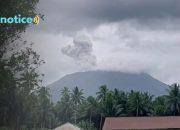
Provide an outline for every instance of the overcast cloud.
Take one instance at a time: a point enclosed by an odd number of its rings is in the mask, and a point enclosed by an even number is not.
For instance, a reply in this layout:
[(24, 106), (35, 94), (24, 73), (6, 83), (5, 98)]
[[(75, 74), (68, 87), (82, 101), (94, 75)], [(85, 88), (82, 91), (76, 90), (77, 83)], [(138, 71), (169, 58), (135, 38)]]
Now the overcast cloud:
[(35, 44), (34, 48), (39, 52), (42, 57), (47, 63), (39, 69), (46, 75), (45, 80), (45, 84), (48, 84), (58, 79), (67, 74), (79, 71), (94, 70), (116, 70), (126, 72), (132, 72), (134, 73), (145, 72), (164, 82), (169, 84), (180, 81), (180, 68), (179, 70), (180, 62), (180, 1), (178, 0), (97, 0), (42, 0), (39, 4), (38, 9), (41, 13), (45, 15), (45, 21), (41, 22), (39, 26), (28, 29), (25, 35), (28, 41), (33, 41)]

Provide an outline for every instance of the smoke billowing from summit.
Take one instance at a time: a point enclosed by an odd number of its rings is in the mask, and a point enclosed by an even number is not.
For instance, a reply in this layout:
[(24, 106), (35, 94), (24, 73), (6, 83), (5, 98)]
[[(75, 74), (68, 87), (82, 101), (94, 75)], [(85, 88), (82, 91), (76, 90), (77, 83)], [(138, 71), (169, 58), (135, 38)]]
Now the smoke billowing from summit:
[(74, 59), (75, 60), (79, 61), (83, 61), (86, 64), (92, 65), (92, 66), (96, 65), (96, 58), (92, 53), (93, 49), (93, 45), (89, 38), (81, 37), (77, 37), (79, 38), (75, 38), (73, 41), (73, 44), (71, 45), (69, 45), (61, 49), (62, 53)]

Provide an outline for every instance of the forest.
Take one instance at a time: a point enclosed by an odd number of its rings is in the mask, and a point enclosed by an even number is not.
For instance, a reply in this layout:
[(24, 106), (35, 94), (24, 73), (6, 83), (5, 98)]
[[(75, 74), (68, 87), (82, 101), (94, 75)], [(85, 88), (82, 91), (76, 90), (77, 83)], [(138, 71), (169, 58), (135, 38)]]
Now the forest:
[[(26, 24), (0, 24), (0, 130), (51, 130), (56, 127), (67, 122), (70, 122), (80, 127), (85, 130), (101, 130), (105, 117), (144, 116), (176, 116), (180, 115), (180, 87), (177, 83), (170, 85), (166, 95), (155, 97), (147, 92), (143, 93), (138, 91), (125, 92), (118, 89), (111, 90), (105, 85), (100, 86), (98, 92), (94, 95), (88, 97), (84, 96), (83, 90), (78, 88), (81, 86), (76, 86), (71, 90), (66, 86), (58, 86), (63, 89), (59, 93), (59, 101), (56, 103), (52, 102), (48, 88), (42, 84), (44, 75), (39, 72), (38, 68), (45, 63), (37, 52), (33, 50), (33, 44), (29, 41), (23, 41), (21, 36), (30, 25)], [(22, 16), (34, 17), (38, 12), (36, 10), (36, 6), (40, 0), (33, 0), (29, 1), (25, 0), (5, 0), (7, 1), (0, 0), (0, 14), (7, 17), (17, 15), (20, 11)], [(38, 14), (42, 16), (44, 15)]]
[[(1, 112), (0, 118), (1, 116), (0, 122), (3, 130), (15, 129), (28, 130), (50, 130), (54, 128), (67, 122), (70, 122), (77, 125), (85, 130), (96, 130), (101, 129), (104, 121), (105, 117), (122, 117), (126, 116), (130, 117), (137, 116), (176, 116), (180, 115), (180, 89), (178, 84), (173, 84), (167, 91), (167, 95), (156, 97), (147, 93), (142, 93), (138, 91), (125, 92), (117, 89), (109, 90), (106, 85), (100, 86), (99, 90), (96, 94), (96, 96), (92, 96), (86, 97), (83, 95), (83, 91), (76, 87), (69, 91), (68, 87), (64, 87), (59, 94), (59, 100), (56, 104), (51, 101), (51, 96), (48, 91), (48, 88), (41, 86), (35, 87), (37, 81), (36, 76), (39, 74), (31, 72), (30, 74), (26, 72), (26, 74), (22, 74), (24, 77), (20, 79), (19, 83), (20, 85), (16, 87), (15, 86), (1, 87), (1, 104), (0, 108)], [(14, 84), (14, 78), (10, 84)], [(7, 77), (12, 78), (9, 74)]]

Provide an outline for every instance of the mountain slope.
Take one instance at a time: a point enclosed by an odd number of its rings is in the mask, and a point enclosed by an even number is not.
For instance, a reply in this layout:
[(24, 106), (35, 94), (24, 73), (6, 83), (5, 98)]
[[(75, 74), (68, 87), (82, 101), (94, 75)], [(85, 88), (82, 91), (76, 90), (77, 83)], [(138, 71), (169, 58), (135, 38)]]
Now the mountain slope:
[(67, 87), (72, 88), (76, 86), (77, 86), (82, 89), (84, 89), (83, 93), (84, 92), (86, 96), (93, 95), (95, 95), (101, 85), (107, 85), (108, 88), (112, 90), (112, 89), (117, 88), (121, 90), (127, 91), (133, 90), (145, 92), (149, 91), (148, 92), (156, 96), (160, 95), (165, 94), (168, 87), (167, 85), (161, 82), (147, 74), (143, 73), (137, 74), (127, 73), (108, 71), (90, 71), (86, 72), (79, 72), (71, 74), (64, 76), (64, 77), (48, 86), (50, 88), (52, 96), (53, 101), (57, 101), (59, 99), (60, 95), (60, 91), (63, 87)]

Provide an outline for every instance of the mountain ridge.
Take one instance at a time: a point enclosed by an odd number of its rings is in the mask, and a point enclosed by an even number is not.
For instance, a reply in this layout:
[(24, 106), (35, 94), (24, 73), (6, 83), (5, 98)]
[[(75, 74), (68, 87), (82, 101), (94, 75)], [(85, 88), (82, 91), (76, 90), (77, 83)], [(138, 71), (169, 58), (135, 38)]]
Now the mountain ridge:
[(113, 89), (117, 88), (126, 92), (128, 92), (132, 90), (144, 92), (148, 92), (153, 95), (157, 96), (161, 95), (166, 94), (166, 90), (169, 86), (146, 73), (128, 73), (117, 71), (103, 71), (97, 70), (99, 71), (93, 71), (77, 72), (70, 74), (66, 75), (60, 79), (49, 85), (48, 86), (52, 95), (52, 99), (56, 102), (60, 97), (60, 90), (64, 87), (68, 87), (71, 89), (76, 86), (78, 86), (81, 90), (82, 88), (85, 95), (86, 96), (95, 95), (101, 85), (107, 85), (108, 89), (112, 90)]

